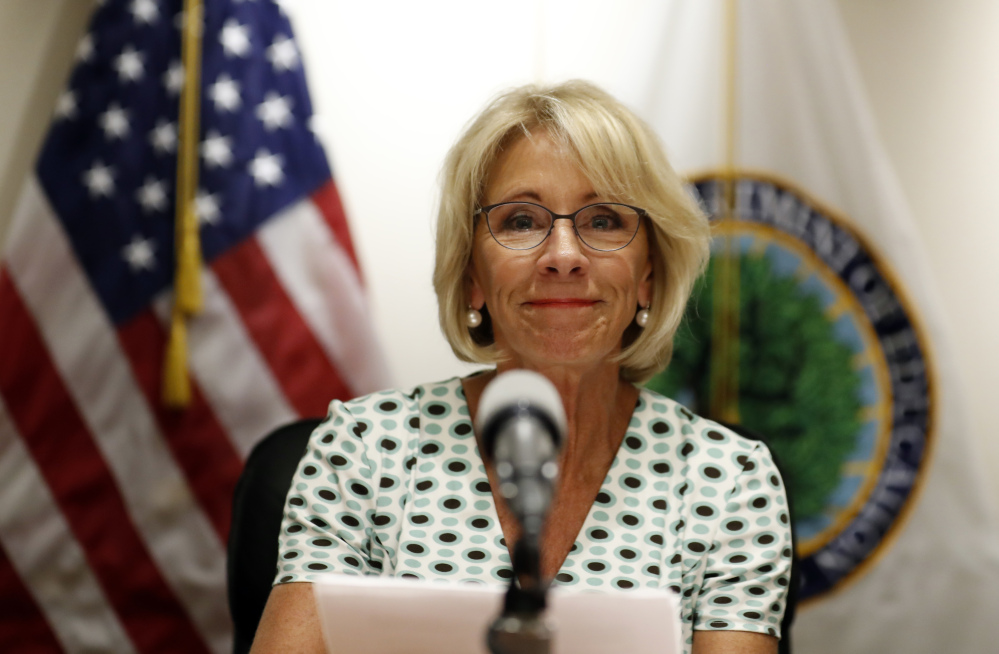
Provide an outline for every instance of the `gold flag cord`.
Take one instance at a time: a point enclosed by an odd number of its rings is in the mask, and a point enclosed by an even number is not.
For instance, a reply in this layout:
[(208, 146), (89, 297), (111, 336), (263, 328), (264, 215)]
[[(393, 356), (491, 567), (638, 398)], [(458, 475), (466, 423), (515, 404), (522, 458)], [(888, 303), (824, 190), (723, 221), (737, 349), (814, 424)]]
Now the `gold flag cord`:
[(163, 401), (166, 406), (183, 409), (190, 403), (191, 391), (187, 367), (187, 319), (201, 310), (203, 301), (200, 283), (201, 253), (195, 204), (195, 196), (198, 184), (198, 152), (200, 101), (201, 49), (203, 25), (203, 0), (185, 0), (183, 9), (182, 60), (184, 79), (178, 123), (179, 137), (175, 222), (176, 254), (174, 294), (169, 340), (166, 353), (163, 386)]
[(738, 400), (739, 386), (740, 252), (738, 236), (725, 227), (734, 219), (736, 202), (737, 92), (737, 0), (726, 0), (725, 13), (726, 74), (726, 112), (725, 116), (726, 158), (723, 180), (723, 213), (719, 222), (721, 246), (715, 257), (715, 276), (712, 288), (713, 301), (712, 352), (710, 371), (710, 413), (714, 418), (730, 422), (739, 422)]

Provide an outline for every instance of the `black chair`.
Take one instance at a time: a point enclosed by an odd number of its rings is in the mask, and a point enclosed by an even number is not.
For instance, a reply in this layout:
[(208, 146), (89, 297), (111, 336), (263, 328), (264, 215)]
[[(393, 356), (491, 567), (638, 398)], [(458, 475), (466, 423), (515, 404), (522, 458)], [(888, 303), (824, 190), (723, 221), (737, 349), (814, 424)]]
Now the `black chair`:
[(278, 557), (278, 539), (286, 495), (299, 461), (305, 451), (310, 434), (322, 420), (318, 418), (307, 418), (281, 427), (273, 431), (256, 445), (249, 456), (234, 492), (232, 520), (227, 547), (227, 577), (229, 606), (235, 629), (233, 650), (235, 654), (244, 654), (249, 651), (275, 576)]
[[(278, 539), (286, 495), (299, 461), (305, 450), (309, 437), (322, 419), (306, 418), (274, 430), (256, 445), (248, 458), (234, 492), (232, 518), (227, 550), (227, 577), (229, 606), (235, 629), (233, 654), (248, 653), (272, 586), (278, 557)], [(781, 624), (783, 636), (779, 646), (779, 654), (790, 654), (790, 630), (794, 617), (800, 583), (800, 574), (795, 533), (792, 527), (793, 556), (786, 611)], [(740, 425), (725, 424), (733, 431), (753, 440), (765, 440)], [(783, 477), (787, 478), (775, 456), (775, 463)]]

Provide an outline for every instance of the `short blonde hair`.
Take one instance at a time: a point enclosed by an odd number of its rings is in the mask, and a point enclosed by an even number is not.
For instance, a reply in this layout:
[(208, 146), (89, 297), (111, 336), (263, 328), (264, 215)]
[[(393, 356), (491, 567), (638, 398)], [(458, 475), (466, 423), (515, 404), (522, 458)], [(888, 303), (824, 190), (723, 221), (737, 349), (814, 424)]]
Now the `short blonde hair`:
[(492, 328), (487, 311), (483, 311), (483, 323), (473, 330), (466, 326), (469, 284), (467, 275), (473, 251), (474, 213), (479, 208), (487, 177), (502, 148), (540, 128), (569, 152), (600, 196), (646, 209), (652, 229), (648, 243), (653, 271), (653, 287), (649, 321), (643, 330), (634, 323), (624, 332), (619, 361), (623, 378), (641, 384), (667, 365), (672, 354), (672, 342), (694, 283), (707, 263), (710, 235), (708, 221), (667, 160), (660, 141), (650, 127), (609, 94), (590, 83), (576, 80), (552, 86), (526, 85), (499, 95), (471, 122), (445, 158), (437, 229), (434, 286), (438, 297), (440, 326), (457, 357), (468, 362), (497, 363), (502, 359), (492, 340)]

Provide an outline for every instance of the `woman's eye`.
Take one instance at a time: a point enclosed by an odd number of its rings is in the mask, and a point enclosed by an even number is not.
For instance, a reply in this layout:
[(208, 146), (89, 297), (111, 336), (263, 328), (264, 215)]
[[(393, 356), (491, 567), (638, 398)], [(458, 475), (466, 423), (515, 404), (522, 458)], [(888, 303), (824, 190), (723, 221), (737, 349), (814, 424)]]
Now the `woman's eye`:
[(588, 222), (587, 226), (591, 229), (598, 231), (607, 231), (619, 228), (621, 225), (621, 221), (619, 217), (611, 214), (593, 216)]
[(504, 223), (504, 228), (509, 230), (520, 231), (524, 231), (534, 229), (536, 226), (536, 222), (533, 216), (525, 214), (519, 214), (509, 217)]

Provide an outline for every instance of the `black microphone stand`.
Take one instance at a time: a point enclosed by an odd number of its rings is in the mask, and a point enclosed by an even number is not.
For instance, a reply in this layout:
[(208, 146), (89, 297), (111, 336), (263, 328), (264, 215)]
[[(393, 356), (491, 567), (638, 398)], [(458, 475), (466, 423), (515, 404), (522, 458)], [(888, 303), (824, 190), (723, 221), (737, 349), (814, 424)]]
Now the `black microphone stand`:
[(552, 630), (544, 617), (547, 601), (548, 584), (543, 582), (540, 572), (540, 545), (539, 530), (531, 529), (523, 534), (515, 546), (512, 560), (513, 576), (505, 596), (502, 613), (491, 625), (487, 634), (487, 644), (492, 654), (549, 654), (551, 650)]

